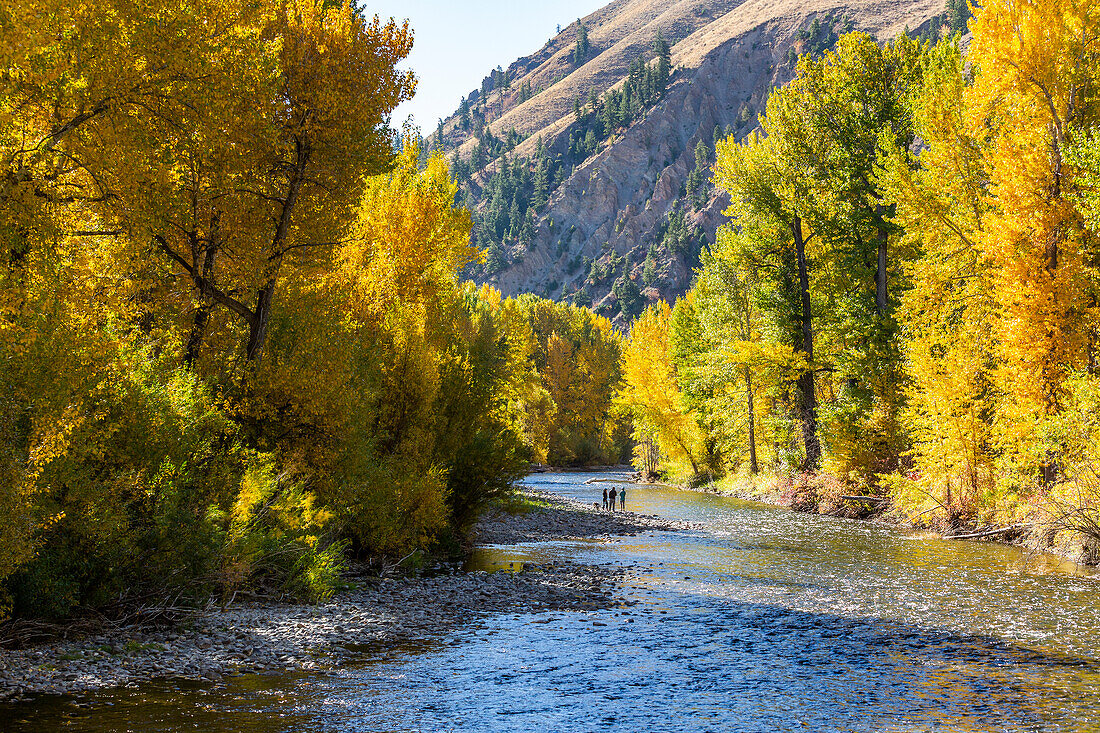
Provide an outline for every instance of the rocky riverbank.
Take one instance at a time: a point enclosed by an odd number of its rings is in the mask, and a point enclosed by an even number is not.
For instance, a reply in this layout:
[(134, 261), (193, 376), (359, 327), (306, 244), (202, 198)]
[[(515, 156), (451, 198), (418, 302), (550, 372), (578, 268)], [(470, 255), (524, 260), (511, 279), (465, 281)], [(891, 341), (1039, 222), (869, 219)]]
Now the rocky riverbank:
[[(821, 474), (808, 480), (797, 481), (776, 476), (764, 477), (759, 480), (720, 484), (649, 484), (730, 497), (788, 508), (794, 511), (885, 524), (911, 531), (931, 532), (944, 539), (984, 542), (1011, 545), (1031, 552), (1054, 555), (1079, 565), (1100, 566), (1100, 548), (1095, 540), (1080, 533), (1054, 526), (1036, 510), (1028, 520), (1006, 525), (960, 523), (952, 525), (914, 521), (888, 497), (860, 495), (858, 491), (848, 492), (839, 480), (827, 474)], [(639, 475), (632, 477), (633, 483), (648, 484)]]
[[(0, 699), (19, 699), (29, 695), (79, 693), (158, 678), (218, 681), (229, 675), (330, 668), (363, 654), (362, 647), (436, 636), (477, 616), (505, 613), (585, 612), (626, 606), (615, 591), (632, 572), (626, 567), (561, 563), (525, 564), (521, 573), (454, 573), (430, 577), (354, 578), (354, 588), (320, 605), (245, 603), (199, 614), (172, 628), (132, 628), (13, 651), (0, 651)], [(475, 532), (480, 544), (502, 544), (572, 538), (605, 538), (657, 530), (687, 529), (691, 526), (631, 512), (611, 513), (546, 493), (527, 494), (527, 510), (513, 514), (496, 510), (485, 517)]]

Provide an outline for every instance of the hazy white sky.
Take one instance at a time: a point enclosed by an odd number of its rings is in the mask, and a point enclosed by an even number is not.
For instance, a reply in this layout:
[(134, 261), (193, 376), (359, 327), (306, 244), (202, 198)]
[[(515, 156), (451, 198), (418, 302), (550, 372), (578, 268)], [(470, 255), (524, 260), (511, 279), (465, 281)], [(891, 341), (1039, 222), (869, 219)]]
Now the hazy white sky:
[(400, 106), (393, 115), (393, 125), (399, 128), (408, 115), (412, 115), (426, 136), (434, 130), (438, 119), (454, 111), (463, 95), (480, 86), (481, 79), (498, 65), (506, 68), (511, 61), (534, 52), (555, 34), (558, 23), (563, 27), (605, 5), (610, 0), (485, 0), (474, 2), (454, 0), (364, 0), (366, 14), (408, 20), (416, 35), (413, 51), (401, 68), (411, 68), (420, 79), (414, 99)]

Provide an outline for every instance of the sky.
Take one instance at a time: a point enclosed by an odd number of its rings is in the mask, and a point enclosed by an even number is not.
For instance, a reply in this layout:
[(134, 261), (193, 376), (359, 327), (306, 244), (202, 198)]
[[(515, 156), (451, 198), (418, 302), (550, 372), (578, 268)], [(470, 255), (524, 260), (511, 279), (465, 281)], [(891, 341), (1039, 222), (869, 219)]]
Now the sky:
[(393, 126), (399, 129), (408, 116), (412, 115), (425, 136), (433, 132), (439, 118), (444, 118), (456, 110), (462, 97), (480, 85), (482, 78), (498, 65), (504, 68), (517, 58), (531, 54), (557, 33), (557, 25), (565, 26), (607, 4), (608, 0), (481, 0), (474, 2), (459, 0), (365, 0), (364, 6), (368, 15), (377, 14), (384, 18), (408, 19), (415, 33), (413, 51), (400, 68), (413, 70), (419, 80), (415, 97), (397, 108), (392, 117)]

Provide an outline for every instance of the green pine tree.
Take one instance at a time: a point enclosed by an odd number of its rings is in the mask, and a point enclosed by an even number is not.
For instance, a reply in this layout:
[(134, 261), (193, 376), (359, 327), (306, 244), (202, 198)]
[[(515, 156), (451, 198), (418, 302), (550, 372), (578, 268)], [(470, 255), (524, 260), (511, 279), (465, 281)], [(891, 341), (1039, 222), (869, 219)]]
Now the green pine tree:
[(653, 45), (653, 50), (657, 58), (655, 83), (656, 87), (656, 94), (661, 95), (667, 87), (669, 81), (671, 69), (671, 57), (669, 44), (665, 41), (662, 31), (658, 28)]
[(580, 23), (577, 37), (574, 48), (573, 59), (574, 65), (579, 67), (587, 60), (590, 48), (589, 44), (587, 27), (583, 23)]
[(546, 205), (549, 193), (549, 165), (545, 158), (540, 156), (537, 160), (533, 182), (533, 189), (531, 205), (536, 211), (540, 211)]

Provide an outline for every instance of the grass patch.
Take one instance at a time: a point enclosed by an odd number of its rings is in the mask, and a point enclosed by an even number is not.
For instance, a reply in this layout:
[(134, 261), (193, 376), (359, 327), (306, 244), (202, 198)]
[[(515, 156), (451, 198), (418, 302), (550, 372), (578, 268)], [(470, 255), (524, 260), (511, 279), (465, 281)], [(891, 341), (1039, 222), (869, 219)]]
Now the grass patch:
[(150, 651), (154, 650), (161, 651), (164, 647), (157, 643), (142, 643), (132, 640), (128, 640), (123, 647), (123, 653), (132, 654), (145, 651)]
[(509, 496), (501, 500), (496, 504), (499, 509), (509, 514), (516, 515), (520, 515), (527, 514), (533, 511), (537, 511), (550, 508), (550, 504), (548, 502), (532, 498), (519, 492), (514, 492)]

